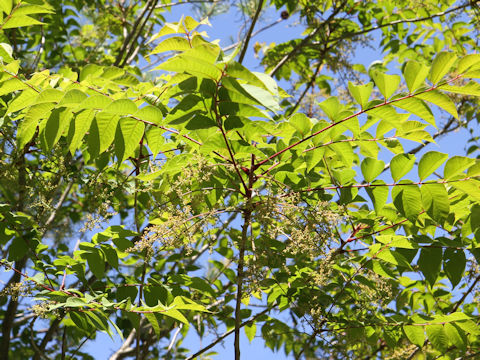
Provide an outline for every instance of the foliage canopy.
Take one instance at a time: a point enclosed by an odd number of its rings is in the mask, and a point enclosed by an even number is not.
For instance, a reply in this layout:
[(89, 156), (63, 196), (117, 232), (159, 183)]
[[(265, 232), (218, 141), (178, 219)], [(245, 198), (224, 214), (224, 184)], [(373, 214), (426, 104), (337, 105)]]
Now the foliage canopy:
[[(251, 341), (260, 336), (267, 347), (296, 358), (397, 359), (448, 359), (479, 356), (480, 342), (478, 293), (480, 249), (480, 169), (478, 137), (480, 74), (478, 1), (317, 1), (263, 0), (239, 2), (237, 10), (246, 16), (243, 40), (226, 49), (207, 38), (208, 18), (229, 10), (229, 1), (192, 1), (198, 20), (186, 15), (177, 22), (165, 22), (165, 10), (190, 2), (78, 0), (5, 0), (0, 3), (0, 173), (0, 263), (8, 276), (2, 285), (0, 358), (93, 359), (81, 346), (101, 331), (122, 338), (123, 344), (110, 359), (210, 358), (215, 345), (232, 334), (236, 359), (241, 359), (240, 331)], [(281, 18), (262, 29), (274, 27), (293, 15), (305, 29), (302, 37), (276, 44), (250, 43), (266, 11), (281, 11)], [(430, 144), (460, 128), (470, 128), (467, 154), (454, 156)], [(382, 44), (385, 58), (366, 69), (354, 60), (356, 46), (368, 44), (374, 31)], [(189, 332), (204, 337), (212, 333), (219, 334), (201, 349), (187, 349), (182, 342)], [(253, 72), (242, 64), (253, 48), (266, 72)], [(291, 87), (288, 91), (278, 87), (277, 80)]]

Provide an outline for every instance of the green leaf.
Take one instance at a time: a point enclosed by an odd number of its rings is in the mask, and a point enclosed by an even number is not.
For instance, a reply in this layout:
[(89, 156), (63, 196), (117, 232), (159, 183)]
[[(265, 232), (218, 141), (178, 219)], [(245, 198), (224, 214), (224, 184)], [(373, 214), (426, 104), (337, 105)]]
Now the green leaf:
[[(264, 88), (270, 91), (271, 93), (276, 94), (278, 93), (278, 89), (276, 89), (276, 83), (275, 81), (267, 87), (263, 81), (254, 73), (237, 62), (232, 62), (228, 64), (226, 71), (230, 77), (241, 79), (244, 80), (249, 84), (257, 86), (261, 88)], [(268, 81), (267, 79), (262, 77), (264, 80)]]
[(403, 73), (408, 88), (410, 93), (412, 93), (424, 84), (424, 83), (429, 71), (428, 67), (422, 64), (412, 60), (407, 62), (404, 68)]
[(425, 247), (421, 249), (420, 254), (418, 261), (418, 265), (426, 280), (432, 288), (435, 283), (439, 275), (442, 261), (442, 247)]
[(186, 16), (183, 21), (185, 27), (188, 32), (189, 30), (189, 32), (195, 29), (200, 23), (195, 20), (190, 16)]
[(112, 114), (120, 115), (122, 116), (126, 116), (134, 114), (138, 111), (137, 107), (133, 101), (129, 99), (120, 99), (114, 101), (103, 110), (106, 112)]
[[(16, 9), (14, 14), (17, 15), (28, 15), (32, 14), (49, 13), (54, 13), (53, 9), (48, 5), (45, 3), (41, 5), (37, 5), (33, 4), (23, 3), (20, 7)], [(9, 2), (9, 0), (6, 1)]]
[(0, 2), (0, 10), (1, 10), (7, 15), (9, 15), (11, 12), (13, 6), (14, 0), (4, 0)]
[(432, 344), (434, 348), (443, 353), (447, 350), (448, 346), (448, 338), (444, 330), (444, 329), (443, 325), (427, 325), (426, 328), (426, 332), (429, 340)]
[(385, 167), (385, 163), (381, 160), (379, 160), (372, 158), (366, 158), (362, 161), (361, 166), (361, 170), (365, 180), (368, 183), (372, 182), (376, 177), (382, 173)]
[(58, 103), (58, 106), (63, 106), (76, 105), (80, 103), (86, 99), (87, 95), (81, 91), (76, 89), (72, 89), (72, 90), (67, 91), (63, 96)]
[(46, 89), (39, 93), (34, 102), (34, 104), (39, 104), (47, 102), (53, 102), (57, 103), (64, 95), (64, 92), (61, 91), (56, 89)]
[(445, 85), (438, 87), (440, 89), (447, 92), (465, 95), (476, 96), (480, 96), (480, 84), (474, 81), (471, 81), (465, 85), (461, 86), (455, 86)]
[(22, 82), (22, 81), (15, 78), (12, 78), (7, 80), (0, 83), (0, 96), (2, 96), (11, 93), (15, 91), (26, 89), (28, 86)]
[(13, 54), (13, 50), (11, 46), (9, 44), (5, 43), (0, 43), (0, 59), (5, 63), (9, 63), (13, 61), (14, 61)]
[(433, 61), (431, 69), (428, 78), (433, 84), (437, 84), (450, 70), (454, 62), (456, 61), (457, 57), (453, 52), (440, 52)]
[(119, 139), (115, 139), (115, 150), (119, 163), (121, 163), (126, 159), (134, 154), (135, 150), (139, 145), (139, 143), (143, 136), (145, 127), (144, 123), (140, 121), (130, 118), (121, 118), (119, 125), (121, 136)]
[(241, 84), (240, 82), (240, 86), (252, 97), (258, 101), (261, 105), (270, 110), (274, 112), (280, 111), (281, 109), (278, 103), (278, 99), (274, 96), (268, 91), (262, 88), (248, 84)]
[(415, 162), (415, 156), (411, 154), (398, 154), (391, 160), (390, 165), (391, 174), (394, 181), (397, 182), (412, 169)]
[(244, 326), (245, 332), (246, 335), (250, 342), (252, 342), (255, 337), (256, 333), (256, 324), (253, 322)]
[(72, 154), (79, 148), (82, 141), (86, 133), (89, 129), (92, 123), (95, 114), (94, 110), (86, 109), (77, 114), (69, 128), (69, 134), (68, 139), (69, 145), (69, 149)]
[(310, 119), (304, 114), (302, 113), (296, 113), (290, 117), (288, 121), (290, 125), (300, 132), (300, 133), (304, 138), (308, 133), (309, 135), (312, 125)]
[(387, 245), (391, 248), (410, 249), (418, 249), (418, 244), (417, 244), (412, 240), (402, 235), (378, 235), (375, 237), (377, 241), (383, 244)]
[[(84, 66), (80, 72), (80, 81), (82, 81), (86, 80), (90, 77), (99, 77), (103, 72), (103, 67), (99, 66), (95, 64), (86, 64), (88, 65)], [(100, 95), (98, 96), (102, 96), (104, 95)]]
[(103, 112), (99, 112), (96, 116), (94, 122), (92, 123), (92, 127), (95, 126), (97, 131), (95, 140), (98, 145), (98, 152), (99, 154), (105, 151), (112, 143), (115, 137), (115, 133), (117, 125), (119, 118), (118, 116)]
[(473, 159), (461, 156), (454, 156), (448, 160), (445, 165), (444, 170), (444, 179), (446, 180), (451, 179), (458, 175), (467, 176), (462, 172), (469, 167), (475, 164), (475, 160)]
[(154, 124), (159, 124), (162, 122), (163, 116), (162, 112), (161, 112), (157, 107), (149, 105), (139, 109), (134, 113), (134, 117), (148, 122)]
[(467, 321), (456, 321), (455, 324), (457, 326), (467, 333), (475, 335), (478, 335), (480, 332), (478, 325), (473, 321), (469, 320)]
[(449, 156), (446, 154), (435, 151), (431, 151), (424, 154), (419, 162), (418, 169), (418, 175), (421, 181), (425, 179), (435, 171)]
[(97, 279), (100, 280), (102, 279), (105, 272), (105, 262), (103, 258), (100, 254), (98, 250), (95, 252), (90, 252), (86, 254), (85, 255), (88, 265), (90, 269)]
[(157, 45), (152, 51), (149, 55), (151, 55), (163, 52), (170, 51), (185, 51), (190, 49), (191, 48), (189, 43), (187, 39), (180, 37), (172, 37), (164, 40)]
[(456, 181), (451, 183), (452, 186), (457, 189), (463, 192), (469, 196), (477, 202), (480, 202), (480, 181), (473, 179), (469, 179), (471, 180), (461, 181)]
[(165, 137), (163, 136), (164, 132), (164, 130), (157, 127), (153, 127), (146, 133), (147, 143), (149, 148), (152, 153), (153, 157), (156, 157), (165, 142)]
[(18, 147), (22, 148), (29, 142), (30, 142), (35, 134), (40, 119), (41, 119), (49, 116), (52, 109), (53, 109), (54, 105), (53, 103), (44, 103), (42, 104), (34, 105), (28, 109), (23, 120), (20, 124), (19, 129), (17, 135)]
[(30, 105), (34, 102), (37, 92), (31, 89), (27, 89), (23, 91), (19, 94), (19, 95), (15, 97), (9, 105), (8, 108), (8, 113), (13, 113), (23, 109)]
[(67, 298), (65, 305), (67, 307), (81, 307), (85, 306), (87, 302), (83, 298), (73, 297), (74, 296)]
[(410, 112), (415, 115), (421, 118), (430, 124), (436, 127), (435, 119), (432, 112), (429, 107), (424, 103), (426, 102), (413, 97), (409, 98), (405, 98), (400, 101), (396, 101), (392, 104), (397, 107), (405, 110)]
[(162, 314), (166, 316), (170, 317), (187, 325), (189, 324), (189, 323), (186, 317), (179, 311), (175, 309), (168, 309), (170, 310), (163, 311)]
[(352, 147), (350, 143), (346, 142), (337, 142), (339, 143), (334, 143), (329, 145), (328, 148), (333, 150), (336, 155), (342, 160), (344, 165), (348, 167), (351, 167), (355, 156)]
[(398, 88), (401, 80), (400, 76), (396, 75), (388, 75), (378, 71), (374, 71), (372, 74), (372, 77), (376, 85), (382, 94), (386, 98), (384, 99), (389, 99)]
[(429, 183), (421, 186), (422, 202), (424, 208), (429, 216), (440, 224), (443, 224), (448, 216), (449, 212), (449, 202), (447, 190), (445, 188), (444, 184), (434, 183)]
[[(394, 205), (398, 209), (400, 213), (413, 223), (415, 223), (419, 214), (421, 213), (422, 209), (421, 198), (421, 194), (419, 189), (417, 185), (397, 185), (392, 188), (392, 197)], [(402, 181), (401, 184), (412, 184), (412, 181)]]
[[(375, 186), (371, 187), (367, 187), (366, 190), (373, 203), (375, 211), (377, 214), (382, 210), (385, 205), (388, 198), (389, 190), (390, 189), (386, 186)], [(372, 183), (372, 185), (380, 185), (385, 184), (385, 182), (381, 180), (377, 180)]]
[(476, 68), (480, 67), (480, 54), (470, 54), (461, 58), (458, 63), (457, 68), (457, 72), (460, 74), (464, 73), (472, 68)]
[(443, 268), (448, 278), (452, 284), (453, 289), (458, 285), (461, 280), (465, 270), (466, 262), (466, 258), (464, 250), (460, 249), (446, 248), (443, 257)]
[(6, 22), (4, 22), (2, 28), (3, 30), (8, 29), (21, 27), (35, 25), (40, 25), (45, 24), (29, 16), (23, 15), (19, 15), (13, 14), (15, 15), (11, 17), (6, 19)]
[(14, 237), (12, 241), (12, 242), (8, 248), (8, 260), (11, 261), (17, 261), (23, 258), (27, 253), (29, 249), (28, 245), (22, 237)]
[(368, 104), (371, 93), (373, 89), (373, 83), (371, 82), (368, 83), (363, 85), (355, 85), (351, 82), (349, 80), (348, 84), (348, 88), (350, 93), (357, 103), (359, 103), (362, 109), (364, 109), (367, 104)]
[(162, 70), (180, 73), (184, 73), (184, 72), (201, 77), (205, 78), (209, 78), (213, 80), (218, 80), (222, 75), (222, 71), (213, 64), (203, 60), (193, 57), (182, 54), (171, 59), (167, 61), (155, 68), (155, 70)]
[(418, 346), (419, 347), (423, 347), (425, 340), (425, 332), (423, 326), (408, 325), (404, 325), (403, 330), (405, 334), (411, 343)]
[(148, 312), (143, 314), (150, 324), (151, 324), (154, 331), (157, 336), (160, 336), (161, 332), (161, 328), (159, 322), (157, 318), (158, 314), (154, 313), (148, 313)]
[(70, 123), (73, 116), (72, 112), (64, 108), (59, 109), (54, 109), (51, 114), (45, 126), (43, 133), (45, 140), (46, 150), (48, 151), (52, 149), (58, 141), (66, 128)]
[(466, 340), (465, 333), (457, 326), (453, 323), (446, 323), (444, 326), (444, 330), (449, 340), (456, 348), (464, 350), (466, 349)]
[(79, 107), (81, 109), (95, 109), (102, 110), (107, 107), (112, 103), (112, 100), (106, 96), (102, 95), (94, 95), (89, 97), (82, 102)]
[(457, 119), (458, 119), (458, 113), (455, 105), (451, 99), (446, 95), (437, 90), (431, 90), (415, 95), (415, 97), (428, 101), (441, 108), (449, 113)]
[(337, 121), (337, 115), (340, 111), (342, 107), (337, 97), (330, 97), (318, 104), (327, 116), (327, 117), (333, 121)]
[(410, 269), (411, 268), (410, 263), (402, 254), (397, 251), (392, 250), (388, 249), (382, 249), (376, 254), (375, 255), (376, 258), (380, 259), (397, 266), (401, 266), (406, 267)]
[(192, 119), (191, 119), (187, 122), (186, 129), (190, 130), (205, 129), (212, 128), (217, 126), (216, 122), (209, 117), (199, 114), (195, 114)]

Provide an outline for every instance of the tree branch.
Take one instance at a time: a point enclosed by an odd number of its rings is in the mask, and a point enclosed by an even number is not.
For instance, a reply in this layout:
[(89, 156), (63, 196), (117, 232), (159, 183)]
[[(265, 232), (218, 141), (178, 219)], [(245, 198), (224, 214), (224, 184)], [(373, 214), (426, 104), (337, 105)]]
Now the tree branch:
[(320, 30), (324, 29), (325, 25), (329, 24), (345, 5), (348, 2), (345, 0), (340, 4), (340, 6), (334, 9), (328, 19), (321, 24), (307, 36), (296, 46), (278, 62), (276, 66), (270, 72), (269, 74), (272, 78), (276, 74), (283, 65), (287, 62), (303, 47), (315, 36), (320, 32)]
[(455, 11), (463, 9), (476, 3), (480, 3), (480, 0), (475, 0), (473, 1), (469, 1), (464, 4), (454, 8), (441, 12), (433, 14), (432, 15), (419, 18), (409, 19), (402, 19), (379, 25), (366, 29), (357, 32), (353, 32), (347, 33), (343, 35), (333, 39), (331, 39), (331, 42), (336, 42), (352, 37), (365, 34), (382, 28), (399, 24), (404, 23), (412, 23), (424, 21), (433, 19), (437, 17), (443, 16)]
[[(235, 329), (231, 329), (223, 334), (214, 341), (200, 350), (195, 353), (187, 358), (185, 359), (188, 360), (192, 360), (204, 353), (206, 351), (213, 347), (224, 339), (228, 336), (235, 332)], [(266, 308), (266, 309), (259, 313), (251, 317), (239, 325), (240, 329), (241, 328), (256, 320), (256, 319), (272, 310), (272, 308)], [(109, 359), (112, 360), (114, 359)]]
[(139, 16), (136, 20), (132, 28), (132, 29), (126, 38), (125, 38), (121, 48), (117, 56), (113, 65), (115, 66), (119, 66), (128, 47), (130, 42), (137, 32), (137, 29), (143, 18), (147, 12), (150, 8), (150, 5), (154, 3), (155, 0), (149, 0), (145, 6), (143, 10)]
[(251, 36), (252, 38), (252, 33), (259, 16), (263, 6), (264, 0), (259, 0), (259, 2), (255, 13), (250, 27), (246, 36), (244, 42), (241, 53), (240, 54), (238, 62), (241, 64), (243, 62), (248, 46)]

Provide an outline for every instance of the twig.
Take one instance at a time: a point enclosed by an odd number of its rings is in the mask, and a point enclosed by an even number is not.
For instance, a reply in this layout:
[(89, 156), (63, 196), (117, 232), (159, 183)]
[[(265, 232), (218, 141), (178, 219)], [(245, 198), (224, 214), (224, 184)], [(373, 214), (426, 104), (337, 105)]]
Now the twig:
[(85, 343), (96, 333), (96, 329), (95, 329), (81, 342), (73, 352), (69, 359), (71, 360), (75, 359), (75, 356), (76, 354)]
[(461, 298), (457, 301), (452, 309), (452, 313), (457, 311), (460, 305), (464, 302), (466, 298), (473, 290), (476, 285), (480, 280), (480, 275), (476, 277), (474, 281), (468, 289), (469, 290), (466, 290)]
[(480, 2), (480, 0), (476, 0), (472, 1), (468, 1), (464, 4), (459, 6), (442, 12), (436, 13), (432, 15), (419, 18), (397, 20), (387, 23), (376, 26), (356, 32), (351, 32), (339, 37), (335, 38), (330, 41), (335, 42), (349, 38), (355, 36), (362, 35), (382, 28), (399, 24), (404, 23), (412, 23), (419, 22), (432, 19), (434, 18), (443, 16), (455, 11), (460, 10), (476, 3)]
[(237, 270), (237, 289), (235, 309), (235, 326), (234, 330), (235, 334), (234, 344), (235, 356), (235, 360), (240, 360), (240, 348), (241, 302), (243, 295), (243, 288), (244, 266), (246, 245), (248, 236), (248, 230), (250, 226), (253, 209), (250, 203), (252, 196), (252, 188), (254, 180), (254, 171), (253, 169), (255, 161), (254, 155), (252, 153), (251, 160), (251, 165), (249, 173), (249, 182), (245, 197), (246, 202), (246, 206), (243, 213), (244, 221), (242, 227), (242, 232), (239, 244), (239, 254)]
[(251, 25), (245, 38), (242, 50), (240, 54), (238, 62), (241, 64), (243, 62), (248, 46), (251, 36), (252, 38), (252, 33), (259, 16), (263, 6), (264, 0), (260, 0), (253, 18)]
[(34, 317), (34, 318), (30, 323), (29, 328), (30, 326), (30, 342), (35, 353), (35, 359), (40, 358), (46, 360), (52, 360), (48, 357), (39, 349), (34, 340), (33, 335), (36, 332), (33, 330), (33, 326), (37, 318), (38, 317)]
[(152, 4), (154, 0), (149, 0), (151, 1), (148, 1), (143, 10), (139, 16), (136, 20), (133, 26), (131, 31), (126, 38), (125, 38), (121, 48), (115, 60), (114, 65), (115, 66), (119, 66), (120, 62), (121, 62), (125, 52), (131, 40), (135, 35), (138, 27), (142, 19), (145, 15), (149, 9), (150, 5)]
[(328, 19), (326, 20), (315, 29), (290, 51), (289, 53), (284, 56), (270, 72), (269, 74), (272, 78), (276, 74), (283, 65), (287, 62), (304, 46), (315, 36), (323, 29), (324, 29), (324, 25), (329, 24), (335, 17), (345, 5), (348, 2), (344, 0), (340, 6), (334, 9)]
[(126, 50), (126, 54), (121, 64), (120, 63), (120, 67), (124, 67), (128, 62), (129, 59), (132, 54), (132, 51), (135, 52), (135, 48), (134, 46), (138, 38), (143, 31), (144, 28), (151, 16), (155, 7), (155, 6), (158, 2), (158, 0), (153, 0), (152, 3), (151, 7), (139, 29), (130, 41), (128, 46)]
[[(386, 101), (367, 109), (363, 109), (355, 113), (329, 125), (322, 129), (297, 141), (281, 150), (271, 155), (265, 159), (255, 164), (254, 170), (260, 166), (299, 145), (326, 131), (327, 131), (334, 127), (360, 115), (384, 106), (410, 98), (412, 98), (418, 95), (427, 93), (437, 89), (439, 85), (434, 85), (424, 90), (413, 94), (409, 94), (392, 100)], [(461, 75), (458, 75), (448, 80), (444, 84), (448, 84), (457, 80), (461, 78)]]
[(170, 343), (169, 344), (167, 348), (167, 353), (169, 353), (173, 347), (176, 341), (176, 339), (178, 335), (183, 327), (183, 323), (179, 325), (179, 326), (175, 332)]
[[(279, 19), (273, 22), (254, 32), (251, 36), (251, 38), (253, 38), (260, 33), (278, 24), (284, 20), (283, 18), (279, 18)], [(223, 53), (224, 52), (228, 51), (234, 48), (240, 44), (240, 42), (236, 42), (223, 48), (222, 49)]]
[(110, 360), (118, 360), (122, 358), (125, 353), (131, 353), (134, 349), (129, 346), (133, 343), (133, 342), (136, 336), (136, 330), (137, 329), (133, 328), (121, 346), (109, 359)]
[[(225, 338), (233, 333), (234, 333), (235, 329), (231, 329), (223, 334), (214, 341), (211, 343), (187, 358), (185, 359), (188, 360), (192, 360), (194, 359), (220, 342)], [(261, 312), (251, 317), (239, 325), (240, 327), (241, 328), (256, 320), (256, 319), (272, 310), (272, 308), (268, 307), (270, 308), (267, 308)]]

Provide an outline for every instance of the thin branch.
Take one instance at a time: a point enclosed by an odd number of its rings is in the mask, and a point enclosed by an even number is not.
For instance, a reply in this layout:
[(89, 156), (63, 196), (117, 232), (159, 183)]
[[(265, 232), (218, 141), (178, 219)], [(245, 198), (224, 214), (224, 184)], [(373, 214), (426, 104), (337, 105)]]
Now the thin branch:
[(279, 61), (275, 67), (270, 71), (269, 75), (272, 77), (278, 72), (283, 65), (287, 62), (303, 47), (324, 28), (325, 25), (330, 23), (345, 5), (348, 2), (344, 0), (340, 6), (334, 9), (328, 19), (321, 24), (307, 36)]
[(468, 289), (468, 290), (465, 291), (461, 298), (457, 301), (452, 309), (452, 313), (457, 311), (461, 304), (463, 304), (463, 303), (467, 297), (474, 289), (474, 288), (480, 280), (480, 275), (476, 277), (474, 281)]
[(40, 58), (44, 51), (45, 42), (45, 38), (44, 29), (43, 25), (41, 25), (41, 37), (39, 46), (39, 50), (37, 52), (34, 60), (32, 63), (32, 72), (34, 72), (37, 68)]
[(190, 4), (195, 3), (215, 3), (220, 1), (218, 0), (187, 0), (189, 1), (175, 2), (164, 4), (156, 5), (155, 9), (159, 9), (171, 7), (178, 5)]
[(155, 6), (158, 2), (158, 0), (153, 0), (151, 6), (140, 27), (136, 33), (129, 42), (129, 43), (126, 49), (126, 54), (121, 64), (120, 63), (120, 67), (124, 67), (127, 63), (130, 57), (135, 51), (135, 45), (144, 28), (151, 16), (155, 7)]
[(169, 353), (173, 347), (180, 332), (183, 327), (183, 323), (179, 325), (179, 326), (175, 332), (167, 348), (167, 353)]
[[(260, 33), (266, 30), (267, 30), (285, 20), (283, 18), (279, 18), (279, 19), (273, 22), (254, 32), (251, 36), (251, 38), (253, 38)], [(242, 42), (236, 42), (223, 48), (222, 49), (223, 52), (229, 51), (239, 45)]]
[(452, 180), (423, 181), (407, 183), (371, 183), (361, 184), (343, 185), (323, 187), (311, 188), (302, 190), (298, 190), (294, 191), (299, 193), (306, 192), (316, 191), (331, 190), (343, 189), (354, 188), (361, 188), (384, 187), (412, 186), (426, 185), (437, 184), (447, 184), (456, 182), (467, 181), (475, 179), (480, 177), (480, 175), (469, 177), (460, 179), (456, 179)]
[(86, 337), (85, 338), (75, 349), (69, 359), (71, 360), (75, 359), (75, 356), (76, 354), (85, 343), (96, 333), (96, 329), (95, 329)]
[(245, 253), (248, 235), (248, 230), (251, 224), (251, 218), (253, 210), (250, 203), (252, 196), (252, 188), (254, 180), (254, 171), (253, 169), (255, 161), (254, 155), (252, 153), (251, 160), (251, 165), (249, 173), (249, 181), (248, 188), (246, 188), (246, 206), (243, 215), (244, 219), (241, 236), (239, 243), (239, 254), (237, 270), (237, 289), (235, 309), (235, 326), (234, 330), (235, 334), (234, 344), (235, 356), (235, 360), (240, 360), (240, 345), (241, 311), (241, 302), (243, 295), (243, 287), (244, 269)]
[[(386, 101), (367, 109), (363, 109), (359, 111), (336, 122), (332, 123), (324, 128), (304, 138), (299, 140), (279, 151), (271, 155), (265, 159), (259, 162), (255, 165), (254, 169), (256, 169), (260, 166), (297, 146), (326, 131), (330, 130), (330, 129), (351, 119), (375, 109), (416, 96), (422, 94), (438, 89), (442, 85), (434, 85), (429, 88), (423, 91), (416, 93), (412, 94), (408, 94), (404, 96), (397, 98), (393, 100)], [(457, 80), (461, 78), (461, 75), (458, 75), (448, 80), (443, 85), (448, 84)]]
[(357, 32), (353, 32), (347, 33), (339, 37), (332, 39), (331, 42), (337, 42), (344, 39), (360, 35), (374, 31), (382, 28), (399, 24), (404, 23), (414, 23), (432, 19), (443, 16), (455, 11), (460, 10), (480, 2), (480, 0), (476, 0), (472, 1), (469, 1), (464, 4), (454, 8), (441, 12), (433, 14), (432, 15), (419, 18), (409, 19), (405, 19), (397, 20), (387, 23), (379, 25), (366, 29)]
[(255, 13), (250, 27), (244, 41), (241, 53), (240, 54), (238, 62), (241, 64), (243, 61), (247, 51), (249, 42), (252, 36), (252, 33), (259, 16), (263, 6), (264, 0), (259, 0), (259, 2)]
[(143, 10), (139, 16), (136, 20), (132, 28), (132, 29), (126, 38), (125, 38), (121, 48), (115, 60), (114, 65), (115, 66), (119, 66), (127, 49), (132, 38), (136, 35), (137, 29), (143, 18), (149, 9), (151, 4), (153, 4), (154, 0), (149, 0), (151, 1), (148, 1)]
[(124, 354), (126, 353), (130, 353), (135, 349), (130, 346), (133, 342), (136, 337), (136, 330), (137, 329), (133, 328), (121, 346), (109, 359), (110, 360), (118, 360), (122, 358), (123, 358)]
[(306, 95), (309, 90), (315, 83), (317, 77), (322, 68), (323, 62), (323, 55), (316, 68), (316, 69), (313, 74), (306, 86), (303, 92), (296, 102), (294, 106), (288, 110), (288, 112), (287, 116), (291, 115), (299, 106), (301, 102)]
[(47, 220), (44, 225), (45, 229), (49, 227), (53, 222), (54, 221), (59, 209), (61, 208), (71, 190), (73, 185), (75, 184), (74, 180), (71, 180), (67, 185), (60, 197), (52, 212)]
[[(235, 329), (231, 329), (220, 336), (215, 340), (211, 343), (187, 358), (185, 359), (188, 360), (192, 360), (204, 353), (206, 351), (210, 349), (220, 342), (228, 336), (235, 332)], [(239, 325), (240, 329), (241, 328), (256, 320), (256, 319), (269, 312), (272, 308), (268, 307), (270, 308), (267, 308), (261, 312), (251, 317)]]
[(38, 317), (34, 317), (34, 318), (30, 323), (29, 328), (30, 326), (30, 342), (35, 353), (34, 359), (38, 359), (51, 360), (50, 358), (46, 356), (42, 350), (36, 345), (33, 335), (36, 332), (33, 330), (33, 326), (37, 318)]

